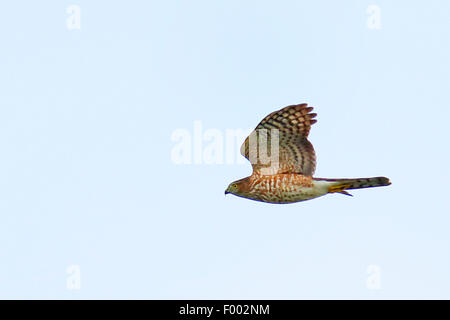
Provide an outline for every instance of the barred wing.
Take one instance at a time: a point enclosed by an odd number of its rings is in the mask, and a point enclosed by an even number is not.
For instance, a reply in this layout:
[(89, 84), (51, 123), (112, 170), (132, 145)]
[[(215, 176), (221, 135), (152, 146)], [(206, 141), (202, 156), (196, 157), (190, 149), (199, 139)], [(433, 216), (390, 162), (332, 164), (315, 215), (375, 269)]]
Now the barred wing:
[(252, 164), (254, 172), (266, 175), (271, 175), (283, 173), (296, 173), (308, 176), (312, 176), (315, 170), (316, 164), (316, 158), (314, 149), (312, 145), (307, 139), (311, 127), (317, 120), (313, 119), (317, 115), (311, 112), (313, 107), (307, 107), (307, 104), (290, 105), (270, 114), (263, 119), (241, 146), (241, 154), (249, 160)]

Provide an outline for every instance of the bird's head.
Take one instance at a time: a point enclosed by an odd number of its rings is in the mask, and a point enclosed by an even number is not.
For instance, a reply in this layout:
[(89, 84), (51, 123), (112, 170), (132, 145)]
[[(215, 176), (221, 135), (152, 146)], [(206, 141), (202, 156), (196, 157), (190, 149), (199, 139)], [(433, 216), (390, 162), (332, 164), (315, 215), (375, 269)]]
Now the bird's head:
[(242, 179), (233, 182), (229, 184), (225, 191), (225, 195), (230, 193), (241, 197), (247, 197), (249, 189), (249, 177)]

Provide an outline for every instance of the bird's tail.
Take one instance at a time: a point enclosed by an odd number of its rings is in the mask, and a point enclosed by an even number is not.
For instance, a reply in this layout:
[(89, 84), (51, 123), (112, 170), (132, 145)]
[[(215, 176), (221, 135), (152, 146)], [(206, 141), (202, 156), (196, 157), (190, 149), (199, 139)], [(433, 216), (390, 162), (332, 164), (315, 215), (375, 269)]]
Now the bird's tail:
[(371, 178), (366, 178), (344, 179), (323, 179), (317, 178), (313, 180), (330, 182), (328, 189), (328, 193), (334, 193), (336, 192), (351, 196), (346, 190), (353, 189), (357, 189), (374, 187), (387, 186), (391, 184), (390, 180), (385, 177), (375, 177)]

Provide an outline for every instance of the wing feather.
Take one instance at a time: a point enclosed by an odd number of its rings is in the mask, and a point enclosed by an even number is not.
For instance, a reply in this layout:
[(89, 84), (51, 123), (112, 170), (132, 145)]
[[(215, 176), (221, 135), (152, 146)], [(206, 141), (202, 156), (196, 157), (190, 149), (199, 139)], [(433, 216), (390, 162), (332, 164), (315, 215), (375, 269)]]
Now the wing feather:
[(252, 164), (254, 171), (265, 175), (270, 175), (282, 173), (296, 173), (308, 176), (312, 176), (315, 170), (316, 164), (316, 158), (314, 148), (307, 138), (312, 124), (316, 122), (314, 118), (318, 115), (310, 112), (314, 109), (306, 104), (299, 104), (285, 107), (268, 115), (259, 123), (255, 129), (246, 139), (241, 147), (241, 154), (249, 160)]

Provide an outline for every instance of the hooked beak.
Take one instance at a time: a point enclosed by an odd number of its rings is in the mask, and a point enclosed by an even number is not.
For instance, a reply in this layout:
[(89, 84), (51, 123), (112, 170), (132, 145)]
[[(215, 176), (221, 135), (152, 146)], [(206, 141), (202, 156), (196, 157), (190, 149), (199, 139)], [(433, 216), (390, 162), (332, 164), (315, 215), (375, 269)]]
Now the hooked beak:
[(225, 195), (229, 193), (226, 189), (224, 193)]

